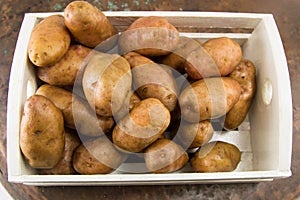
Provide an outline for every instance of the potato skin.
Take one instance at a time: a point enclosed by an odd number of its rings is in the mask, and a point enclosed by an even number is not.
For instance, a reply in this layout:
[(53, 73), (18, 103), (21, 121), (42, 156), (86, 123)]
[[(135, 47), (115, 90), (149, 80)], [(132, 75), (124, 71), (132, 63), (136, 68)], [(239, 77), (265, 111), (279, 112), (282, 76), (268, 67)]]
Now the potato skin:
[(62, 114), (60, 110), (49, 100), (43, 96), (37, 95), (33, 95), (27, 99), (25, 103), (21, 121), (20, 134), (20, 147), (23, 154), (31, 167), (38, 169), (51, 168), (55, 166), (61, 158), (63, 153), (64, 147), (64, 123)]
[(72, 160), (73, 154), (75, 150), (81, 143), (81, 142), (77, 134), (74, 130), (70, 129), (65, 129), (65, 140), (64, 151), (61, 159), (60, 160), (53, 168), (49, 169), (45, 169), (39, 170), (40, 175), (41, 174), (54, 175), (73, 174), (76, 174), (76, 172), (73, 167), (73, 162)]
[(110, 117), (119, 110), (120, 110), (127, 96), (131, 89), (132, 77), (129, 64), (126, 59), (116, 54), (108, 54), (99, 52), (94, 54), (92, 58), (89, 61), (85, 69), (83, 76), (82, 82), (83, 88), (86, 98), (93, 109), (95, 109), (96, 113), (102, 116), (106, 117)]
[(80, 69), (82, 67), (86, 64), (86, 61), (87, 57), (91, 51), (91, 49), (78, 44), (72, 44), (68, 50), (62, 58), (58, 62), (53, 65), (47, 67), (37, 68), (37, 76), (43, 81), (51, 85), (57, 85), (64, 86), (73, 85), (75, 81), (77, 74), (77, 73)]
[(147, 56), (155, 56), (166, 55), (175, 48), (179, 40), (179, 34), (176, 28), (165, 19), (166, 18), (155, 16), (151, 16), (147, 17), (143, 17), (138, 19), (131, 24), (126, 31), (121, 34), (119, 40), (119, 44), (122, 54), (127, 52), (134, 51), (140, 54)]
[(186, 165), (188, 161), (188, 155), (181, 146), (170, 140), (166, 139), (159, 139), (148, 147), (145, 151), (145, 162), (147, 167), (150, 172), (157, 173), (166, 173), (175, 171), (180, 169)]
[(125, 117), (125, 116), (129, 114), (129, 113), (133, 108), (136, 105), (141, 101), (141, 98), (134, 92), (129, 92), (123, 105), (119, 111), (115, 114), (114, 115), (114, 120), (118, 122), (119, 121)]
[(78, 147), (74, 153), (73, 158), (73, 166), (76, 171), (80, 174), (106, 174), (110, 173), (116, 169), (120, 166), (124, 159), (124, 155), (117, 151), (109, 140), (105, 137), (102, 137), (85, 142)]
[(155, 63), (151, 60), (135, 52), (131, 52), (124, 55), (125, 58), (127, 59), (131, 66), (134, 85), (137, 87), (136, 93), (143, 99), (148, 98), (156, 98), (160, 100), (170, 111), (174, 110), (177, 102), (177, 87), (175, 81), (173, 77), (170, 73), (160, 66)]
[(140, 152), (148, 146), (159, 138), (164, 132), (168, 126), (170, 122), (170, 114), (168, 110), (158, 99), (153, 98), (149, 98), (143, 100), (139, 103), (133, 108), (129, 115), (122, 119), (115, 127), (112, 134), (113, 143), (121, 149), (126, 151), (133, 152)]
[(255, 94), (256, 90), (256, 69), (254, 65), (250, 60), (244, 59), (243, 59), (233, 72), (232, 72), (228, 75), (235, 80), (240, 83), (241, 89), (241, 95), (238, 101), (233, 107), (226, 115), (224, 126), (227, 129), (234, 129), (238, 127), (244, 120), (250, 108), (252, 100)]
[(72, 34), (76, 41), (80, 43), (89, 47), (93, 48), (100, 44), (103, 41), (116, 34), (116, 31), (110, 22), (104, 14), (98, 9), (89, 3), (85, 1), (73, 1), (67, 5), (64, 11), (64, 21), (66, 25)]
[(36, 66), (41, 67), (52, 65), (60, 60), (67, 51), (70, 45), (71, 39), (70, 35), (65, 25), (63, 16), (59, 15), (53, 15), (48, 17), (47, 17), (34, 27), (33, 31), (32, 31), (28, 46), (28, 53), (30, 61)]
[(212, 142), (205, 145), (200, 148), (190, 160), (190, 164), (192, 168), (195, 172), (229, 172), (235, 170), (241, 158), (241, 153), (239, 149), (235, 146), (229, 143), (223, 142), (217, 141), (219, 142)]
[(186, 70), (190, 77), (197, 80), (204, 78), (215, 76), (225, 76), (232, 72), (237, 65), (238, 65), (242, 58), (242, 51), (240, 45), (232, 39), (225, 37), (218, 38), (214, 38), (207, 41), (202, 44), (203, 48), (201, 47), (194, 51), (187, 57), (187, 61), (185, 67)]
[(98, 136), (102, 135), (110, 130), (114, 124), (112, 117), (106, 118), (107, 117), (98, 116), (92, 111), (87, 102), (85, 102), (75, 95), (68, 91), (62, 88), (55, 86), (45, 84), (40, 86), (36, 92), (36, 94), (42, 95), (46, 97), (52, 101), (62, 112), (64, 117), (65, 125), (66, 126), (73, 129), (77, 128), (78, 132), (81, 134), (89, 136)]
[(241, 92), (241, 88), (238, 82), (231, 78), (227, 77), (216, 77), (214, 78), (208, 78), (199, 80), (193, 83), (182, 92), (179, 98), (179, 102), (181, 107), (181, 111), (183, 119), (190, 122), (197, 122), (208, 119), (216, 118), (226, 114), (234, 105), (238, 100), (240, 96)]

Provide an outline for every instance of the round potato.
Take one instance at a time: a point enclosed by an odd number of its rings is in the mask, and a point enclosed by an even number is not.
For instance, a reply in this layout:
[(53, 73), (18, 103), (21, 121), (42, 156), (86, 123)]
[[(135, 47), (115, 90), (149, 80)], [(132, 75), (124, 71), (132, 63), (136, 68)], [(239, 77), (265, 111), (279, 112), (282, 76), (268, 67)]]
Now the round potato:
[(51, 85), (60, 85), (62, 86), (73, 85), (75, 81), (77, 74), (81, 67), (82, 67), (86, 64), (86, 60), (88, 56), (91, 51), (92, 50), (88, 48), (81, 45), (75, 44), (73, 44), (62, 58), (58, 62), (51, 66), (39, 68), (37, 68), (37, 76), (43, 81)]
[(166, 18), (155, 16), (151, 16), (147, 17), (143, 17), (138, 19), (131, 24), (126, 31), (122, 32), (119, 39), (119, 46), (122, 52), (122, 54), (134, 51), (140, 54), (147, 56), (156, 56), (165, 55), (171, 52), (175, 48), (178, 43), (179, 39), (179, 34), (176, 28), (165, 19)]
[(227, 129), (231, 130), (237, 128), (244, 120), (250, 108), (252, 100), (255, 94), (256, 90), (256, 69), (254, 65), (250, 60), (244, 59), (243, 59), (233, 72), (230, 73), (229, 76), (230, 77), (237, 81), (241, 86), (241, 93), (240, 97), (238, 101), (233, 107), (226, 115), (224, 126)]
[(74, 39), (80, 43), (89, 47), (93, 48), (100, 44), (103, 41), (116, 34), (116, 31), (110, 22), (104, 14), (98, 9), (89, 3), (85, 1), (73, 1), (67, 5), (64, 11), (64, 21), (67, 27), (73, 35)]
[(189, 76), (193, 79), (200, 80), (198, 79), (205, 78), (215, 76), (225, 76), (232, 72), (237, 65), (238, 65), (242, 58), (242, 51), (240, 45), (232, 39), (224, 37), (217, 38), (211, 39), (207, 41), (200, 47), (188, 55), (186, 65), (185, 63), (185, 68)]
[(49, 100), (46, 97), (38, 95), (34, 95), (27, 99), (25, 103), (20, 126), (20, 147), (23, 154), (31, 167), (38, 169), (49, 168), (53, 168), (58, 162), (61, 158), (63, 154), (64, 146), (64, 125), (63, 116), (60, 110)]
[(109, 140), (105, 137), (99, 137), (101, 138), (94, 139), (90, 141), (85, 142), (78, 147), (74, 153), (73, 158), (73, 166), (76, 171), (81, 174), (106, 174), (110, 173), (119, 167), (122, 163), (125, 158), (121, 153), (117, 151)]
[(174, 79), (172, 75), (166, 70), (151, 60), (139, 54), (134, 52), (130, 52), (123, 56), (127, 59), (131, 66), (134, 85), (137, 89), (136, 91), (139, 96), (143, 99), (150, 98), (156, 98), (160, 100), (170, 111), (174, 110), (177, 102), (177, 87)]
[(33, 31), (32, 31), (28, 46), (28, 53), (30, 61), (36, 66), (41, 67), (52, 65), (60, 60), (64, 55), (67, 51), (70, 45), (71, 39), (70, 35), (65, 25), (63, 16), (59, 15), (54, 15), (47, 17), (34, 27)]
[(155, 141), (162, 135), (169, 125), (170, 121), (170, 114), (168, 110), (158, 99), (152, 98), (147, 99), (143, 100), (135, 106), (132, 110), (129, 115), (122, 119), (115, 127), (112, 134), (113, 143), (121, 149), (126, 151), (133, 152), (140, 152), (148, 146)]
[(62, 112), (64, 117), (65, 125), (66, 126), (73, 129), (77, 129), (79, 133), (84, 135), (91, 136), (98, 136), (102, 135), (110, 130), (114, 124), (112, 117), (106, 117), (98, 116), (94, 113), (90, 107), (87, 102), (85, 102), (70, 92), (64, 89), (51, 85), (45, 84), (40, 86), (36, 92), (36, 94), (42, 95), (46, 97), (52, 101)]
[(190, 160), (190, 164), (192, 168), (195, 172), (229, 172), (235, 170), (240, 161), (241, 157), (241, 153), (239, 149), (235, 146), (229, 143), (223, 142), (217, 141), (219, 142), (212, 142), (205, 145), (200, 148)]
[(85, 69), (83, 76), (82, 82), (84, 93), (91, 107), (101, 116), (110, 117), (114, 114), (120, 110), (129, 92), (131, 91), (132, 77), (129, 64), (126, 59), (116, 54), (109, 54), (99, 52), (95, 53), (89, 61)]
[(144, 158), (145, 156), (145, 162), (147, 167), (150, 172), (157, 173), (166, 173), (176, 171), (180, 169), (186, 165), (188, 161), (188, 155), (181, 146), (170, 140), (166, 139), (159, 139), (148, 147), (145, 151)]
[(208, 78), (199, 80), (193, 83), (182, 92), (179, 98), (182, 116), (186, 121), (197, 123), (200, 121), (208, 119), (217, 118), (221, 116), (226, 114), (235, 104), (238, 100), (240, 96), (241, 92), (241, 88), (239, 83), (233, 79), (228, 77), (217, 77), (213, 78)]
[(76, 172), (73, 167), (73, 161), (72, 157), (75, 150), (81, 143), (81, 142), (77, 134), (74, 130), (70, 129), (65, 129), (65, 140), (64, 151), (61, 159), (53, 168), (49, 169), (43, 169), (39, 170), (40, 175), (41, 174), (54, 175), (73, 174), (76, 174)]

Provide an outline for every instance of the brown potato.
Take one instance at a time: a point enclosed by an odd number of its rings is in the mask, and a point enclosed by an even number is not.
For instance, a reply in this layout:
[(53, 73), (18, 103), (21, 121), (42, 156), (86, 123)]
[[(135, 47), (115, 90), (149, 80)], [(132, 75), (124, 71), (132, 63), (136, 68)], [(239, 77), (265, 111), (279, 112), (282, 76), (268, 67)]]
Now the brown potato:
[(188, 161), (188, 155), (180, 145), (178, 145), (172, 141), (167, 139), (159, 139), (148, 147), (145, 151), (145, 162), (147, 167), (150, 172), (157, 173), (166, 173), (176, 171), (180, 169), (186, 165)]
[(72, 157), (75, 150), (81, 143), (81, 142), (77, 134), (74, 130), (70, 129), (65, 129), (65, 140), (64, 151), (61, 159), (53, 168), (49, 169), (45, 169), (39, 170), (40, 175), (41, 174), (54, 175), (73, 174), (76, 174), (76, 172), (73, 167), (73, 161)]
[(132, 77), (129, 64), (126, 59), (116, 54), (109, 54), (99, 52), (95, 53), (89, 61), (85, 69), (83, 76), (82, 82), (83, 88), (86, 98), (91, 106), (96, 112), (98, 114), (102, 116), (109, 117), (120, 110), (129, 92), (131, 91)]
[(227, 77), (217, 77), (211, 78), (202, 79), (193, 83), (182, 92), (179, 98), (182, 116), (187, 121), (196, 123), (200, 121), (213, 118), (217, 118), (221, 116), (226, 114), (234, 105), (238, 100), (240, 96), (241, 92), (241, 88), (238, 82), (231, 78)]
[(173, 77), (170, 73), (160, 66), (149, 59), (139, 54), (134, 52), (130, 52), (123, 56), (127, 59), (131, 66), (134, 85), (137, 89), (136, 91), (139, 96), (143, 99), (148, 98), (156, 98), (160, 100), (170, 111), (174, 110), (177, 102), (177, 87), (175, 81)]
[(51, 66), (39, 68), (37, 70), (37, 76), (43, 81), (49, 84), (54, 85), (59, 85), (64, 86), (69, 85), (73, 85), (76, 78), (77, 74), (81, 67), (85, 65), (87, 61), (86, 62), (87, 57), (91, 51), (92, 50), (88, 48), (81, 45), (72, 44), (62, 59), (61, 58), (58, 62)]
[(165, 19), (166, 18), (155, 16), (150, 16), (148, 17), (143, 17), (138, 19), (131, 24), (126, 31), (121, 33), (119, 40), (119, 46), (122, 52), (125, 53), (133, 51), (146, 56), (155, 56), (166, 55), (175, 48), (179, 40), (179, 34), (176, 28)]
[(242, 51), (240, 45), (232, 39), (224, 37), (217, 38), (211, 39), (205, 42), (202, 46), (195, 50), (187, 56), (187, 61), (185, 65), (185, 69), (190, 77), (197, 80), (203, 78), (215, 76), (225, 76), (232, 72), (237, 65), (238, 65), (242, 58)]
[(129, 92), (123, 105), (119, 111), (115, 114), (114, 115), (114, 120), (118, 122), (118, 121), (122, 119), (127, 115), (129, 114), (129, 113), (133, 108), (136, 105), (141, 101), (140, 97), (135, 93), (131, 92)]
[(116, 169), (121, 165), (125, 158), (121, 153), (117, 151), (109, 140), (105, 137), (99, 137), (101, 138), (94, 139), (90, 141), (85, 142), (78, 147), (74, 153), (73, 158), (73, 166), (76, 171), (81, 174), (106, 174), (110, 173)]
[(64, 55), (67, 51), (70, 45), (71, 39), (70, 35), (65, 25), (63, 16), (59, 15), (54, 15), (47, 17), (34, 27), (33, 31), (32, 31), (28, 46), (28, 53), (30, 61), (36, 66), (41, 67), (52, 65), (60, 60)]
[(240, 161), (241, 157), (241, 153), (239, 149), (235, 146), (229, 143), (223, 142), (217, 141), (219, 142), (212, 142), (205, 145), (200, 148), (190, 160), (190, 164), (192, 168), (195, 172), (229, 172), (235, 170)]
[(64, 147), (64, 123), (62, 114), (60, 110), (49, 100), (43, 96), (38, 95), (34, 95), (27, 99), (25, 103), (20, 126), (20, 147), (25, 158), (28, 162), (31, 167), (39, 169), (47, 168), (51, 168), (55, 166), (61, 158), (63, 153)]
[(115, 123), (111, 117), (107, 118), (107, 117), (98, 116), (94, 113), (90, 107), (87, 102), (85, 102), (75, 95), (68, 91), (59, 87), (45, 84), (40, 86), (36, 92), (36, 94), (42, 95), (46, 97), (52, 101), (62, 112), (64, 117), (65, 125), (66, 126), (73, 129), (77, 129), (79, 133), (89, 136), (98, 136), (102, 135), (110, 130)]
[(77, 41), (86, 46), (93, 48), (100, 44), (103, 41), (107, 39), (117, 33), (113, 26), (103, 13), (98, 9), (89, 3), (85, 1), (73, 1), (67, 5), (64, 11), (64, 21), (67, 27), (70, 31), (75, 39)]
[(241, 95), (238, 101), (233, 107), (226, 115), (224, 125), (226, 129), (234, 129), (238, 127), (244, 120), (250, 108), (252, 100), (255, 94), (256, 90), (256, 69), (253, 63), (247, 59), (243, 59), (233, 72), (230, 73), (229, 76), (230, 77), (237, 81), (241, 86)]
[(147, 99), (143, 100), (134, 107), (131, 112), (116, 125), (112, 133), (113, 143), (123, 150), (131, 152), (140, 152), (148, 146), (159, 138), (164, 132), (168, 126), (170, 122), (170, 114), (168, 110), (158, 99), (152, 98)]

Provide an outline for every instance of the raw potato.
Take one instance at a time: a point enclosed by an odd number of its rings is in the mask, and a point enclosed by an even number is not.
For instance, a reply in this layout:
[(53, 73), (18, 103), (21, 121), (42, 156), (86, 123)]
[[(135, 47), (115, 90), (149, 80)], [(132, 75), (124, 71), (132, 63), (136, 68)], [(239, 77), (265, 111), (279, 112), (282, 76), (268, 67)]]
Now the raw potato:
[(174, 110), (177, 102), (177, 87), (175, 81), (173, 77), (170, 73), (160, 66), (149, 59), (139, 54), (134, 52), (130, 52), (123, 56), (127, 59), (131, 66), (134, 85), (137, 89), (136, 91), (139, 96), (143, 99), (150, 98), (156, 98), (160, 100), (170, 111)]
[(74, 174), (76, 174), (76, 172), (73, 167), (73, 161), (72, 157), (75, 150), (81, 143), (81, 142), (77, 134), (74, 130), (70, 129), (65, 129), (65, 140), (64, 151), (61, 159), (53, 168), (49, 169), (43, 169), (39, 171), (40, 174), (55, 175)]
[(129, 113), (133, 108), (136, 105), (141, 101), (140, 97), (135, 93), (131, 92), (129, 92), (123, 105), (119, 111), (114, 115), (114, 120), (117, 122), (124, 118), (125, 116), (129, 114)]
[(146, 17), (140, 18), (135, 21), (129, 26), (127, 30), (120, 35), (119, 42), (119, 46), (123, 53), (134, 51), (140, 54), (147, 56), (156, 56), (165, 55), (171, 52), (176, 46), (179, 40), (179, 34), (176, 28), (165, 19), (166, 18), (155, 16)]
[(28, 46), (28, 53), (30, 61), (35, 65), (41, 67), (52, 65), (60, 60), (64, 55), (67, 51), (70, 45), (71, 39), (70, 35), (65, 25), (63, 16), (59, 15), (54, 15), (47, 17), (34, 27), (33, 31), (32, 31)]
[(104, 14), (98, 9), (89, 3), (84, 1), (73, 1), (67, 5), (64, 11), (64, 20), (66, 25), (74, 37), (76, 41), (80, 42), (80, 43), (89, 47), (93, 48), (100, 44), (103, 41), (116, 34), (116, 31), (110, 22)]
[(37, 95), (32, 95), (25, 103), (21, 121), (20, 136), (20, 147), (26, 159), (31, 167), (38, 169), (49, 168), (53, 168), (58, 162), (61, 158), (63, 153), (64, 147), (64, 125), (63, 116), (60, 110), (49, 100), (43, 96)]
[(128, 115), (117, 124), (112, 133), (113, 143), (118, 146), (122, 150), (133, 152), (140, 152), (159, 138), (162, 137), (161, 136), (169, 125), (170, 121), (170, 114), (168, 110), (158, 99), (152, 98), (147, 99), (143, 100), (134, 107), (130, 113), (130, 115)]
[(182, 92), (179, 98), (179, 101), (181, 108), (182, 117), (187, 121), (196, 123), (200, 121), (208, 119), (217, 118), (221, 116), (226, 114), (237, 102), (240, 96), (241, 92), (241, 88), (239, 83), (233, 79), (228, 77), (216, 77), (214, 78), (210, 78), (202, 79), (193, 83)]
[(91, 51), (92, 50), (88, 48), (81, 45), (75, 44), (73, 44), (62, 58), (55, 64), (51, 66), (39, 68), (37, 70), (37, 76), (43, 81), (49, 84), (54, 85), (60, 85), (62, 86), (73, 85), (76, 78), (77, 74), (81, 67), (84, 67), (87, 61), (86, 59)]
[(119, 167), (125, 158), (121, 153), (117, 151), (109, 140), (105, 137), (102, 137), (85, 142), (78, 147), (74, 153), (73, 158), (73, 166), (76, 171), (81, 174), (106, 174), (110, 173)]
[(131, 91), (132, 77), (129, 64), (126, 59), (116, 54), (107, 54), (98, 52), (94, 54), (92, 58), (89, 61), (85, 69), (82, 82), (83, 88), (86, 98), (93, 109), (101, 116), (110, 117), (114, 114), (120, 110), (129, 92)]
[(178, 145), (174, 142), (170, 140), (166, 139), (159, 139), (151, 145), (145, 150), (145, 162), (147, 167), (150, 172), (157, 173), (166, 173), (176, 171), (180, 169), (186, 165), (188, 161), (188, 155), (181, 146)]
[(229, 78), (230, 77), (238, 81), (241, 86), (241, 95), (238, 101), (233, 107), (226, 115), (224, 125), (226, 129), (230, 129), (231, 130), (237, 128), (244, 120), (250, 108), (252, 100), (255, 94), (256, 90), (256, 69), (253, 63), (247, 59), (243, 59), (233, 72), (229, 74)]
[(91, 136), (98, 136), (102, 135), (110, 130), (115, 123), (111, 117), (107, 118), (107, 117), (98, 116), (92, 111), (87, 102), (85, 102), (70, 92), (64, 89), (46, 84), (45, 85), (40, 86), (36, 92), (36, 94), (42, 95), (46, 97), (52, 101), (62, 112), (64, 117), (65, 125), (66, 126), (73, 129), (77, 129), (79, 133), (84, 135)]
[(216, 38), (208, 40), (203, 44), (203, 48), (201, 47), (194, 51), (187, 57), (187, 61), (185, 67), (188, 74), (191, 78), (196, 80), (209, 77), (216, 76), (225, 76), (232, 72), (242, 59), (242, 51), (240, 45), (232, 39), (225, 37), (219, 37), (221, 38)]
[(192, 168), (195, 172), (229, 172), (235, 170), (240, 161), (241, 157), (241, 153), (239, 149), (235, 146), (229, 143), (222, 142), (218, 141), (219, 142), (212, 142), (205, 145), (201, 147), (191, 159), (190, 164)]

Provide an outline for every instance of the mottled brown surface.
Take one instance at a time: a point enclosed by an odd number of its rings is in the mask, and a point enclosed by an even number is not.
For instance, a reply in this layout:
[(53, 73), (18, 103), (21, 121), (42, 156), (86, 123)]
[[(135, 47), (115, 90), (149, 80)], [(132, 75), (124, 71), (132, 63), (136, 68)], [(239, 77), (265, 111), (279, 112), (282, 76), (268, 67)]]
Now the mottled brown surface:
[(206, 11), (224, 11), (243, 12), (270, 13), (274, 14), (284, 45), (288, 62), (292, 86), (294, 119), (293, 130), (293, 153), (292, 168), (293, 174), (290, 178), (254, 184), (230, 184), (196, 185), (158, 186), (96, 187), (37, 187), (8, 183), (7, 180), (6, 157), (6, 109), (9, 74), (14, 50), (21, 23), (25, 12), (44, 12), (61, 11), (71, 1), (57, 0), (50, 1), (24, 0), (8, 0), (6, 1), (0, 1), (0, 11), (1, 15), (0, 22), (1, 26), (0, 37), (1, 48), (0, 71), (0, 147), (0, 180), (7, 189), (10, 194), (16, 199), (87, 199), (91, 198), (96, 199), (273, 199), (294, 199), (300, 195), (300, 132), (300, 83), (299, 85), (300, 77), (300, 50), (299, 46), (300, 36), (300, 14), (299, 10), (300, 4), (300, 0), (264, 0), (266, 1), (254, 0), (250, 1), (244, 0), (229, 0), (225, 1), (213, 0), (204, 0), (200, 1), (188, 0), (167, 0), (163, 1), (155, 0), (112, 1), (88, 0), (102, 10), (182, 10), (187, 11), (191, 10)]

